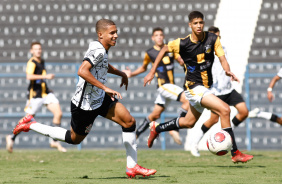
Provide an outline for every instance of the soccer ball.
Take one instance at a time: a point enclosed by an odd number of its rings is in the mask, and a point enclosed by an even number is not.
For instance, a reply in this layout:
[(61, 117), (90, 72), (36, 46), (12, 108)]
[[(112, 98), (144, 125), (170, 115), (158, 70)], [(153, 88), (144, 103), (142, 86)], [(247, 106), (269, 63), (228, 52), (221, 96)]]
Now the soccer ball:
[(223, 130), (220, 131), (211, 133), (208, 138), (207, 142), (207, 146), (210, 152), (216, 155), (221, 156), (227, 154), (230, 150), (232, 146), (232, 139), (229, 133)]

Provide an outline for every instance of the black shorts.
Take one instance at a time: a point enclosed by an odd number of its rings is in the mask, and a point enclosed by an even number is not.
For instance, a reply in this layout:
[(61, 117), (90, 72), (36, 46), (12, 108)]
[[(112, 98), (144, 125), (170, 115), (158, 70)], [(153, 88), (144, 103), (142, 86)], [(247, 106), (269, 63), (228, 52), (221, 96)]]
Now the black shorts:
[(114, 102), (109, 95), (105, 94), (104, 100), (101, 106), (98, 108), (94, 110), (87, 111), (77, 107), (72, 102), (71, 105), (71, 126), (74, 131), (75, 132), (80, 135), (87, 135), (90, 131), (93, 125), (94, 121), (98, 115), (100, 115), (104, 117), (107, 115), (108, 111), (112, 106), (116, 104), (118, 100), (115, 98)]
[(231, 93), (224, 95), (216, 96), (219, 98), (230, 106), (234, 106), (242, 102), (245, 102), (241, 95), (235, 90), (233, 89)]

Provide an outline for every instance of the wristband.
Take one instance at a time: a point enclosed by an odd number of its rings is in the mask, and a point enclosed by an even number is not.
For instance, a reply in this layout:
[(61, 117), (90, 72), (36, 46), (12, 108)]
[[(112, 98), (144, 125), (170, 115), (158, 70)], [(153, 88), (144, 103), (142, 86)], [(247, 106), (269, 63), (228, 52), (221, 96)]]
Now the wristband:
[(270, 92), (272, 91), (272, 88), (268, 87), (270, 88), (267, 88), (267, 91)]

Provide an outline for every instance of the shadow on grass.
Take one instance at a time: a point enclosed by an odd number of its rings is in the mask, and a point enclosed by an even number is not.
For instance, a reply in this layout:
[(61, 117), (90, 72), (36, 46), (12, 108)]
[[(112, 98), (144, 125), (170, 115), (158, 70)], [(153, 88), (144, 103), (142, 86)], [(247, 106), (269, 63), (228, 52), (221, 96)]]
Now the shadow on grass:
[[(155, 176), (156, 175), (152, 176), (144, 176), (146, 177), (141, 176), (137, 176), (134, 178), (131, 179), (135, 179), (148, 180), (148, 179), (155, 180), (157, 178), (169, 178), (170, 176), (163, 175), (157, 176), (159, 175)], [(131, 178), (123, 177), (105, 177), (103, 178), (92, 178), (95, 179), (103, 179), (101, 180), (105, 179), (106, 180), (111, 179), (115, 180), (116, 179), (129, 179)]]
[(207, 168), (213, 168), (217, 167), (218, 168), (266, 168), (266, 166), (260, 165), (206, 165), (204, 166), (177, 166), (179, 167), (183, 167), (188, 168), (186, 167), (193, 168), (191, 167), (198, 168), (204, 167)]

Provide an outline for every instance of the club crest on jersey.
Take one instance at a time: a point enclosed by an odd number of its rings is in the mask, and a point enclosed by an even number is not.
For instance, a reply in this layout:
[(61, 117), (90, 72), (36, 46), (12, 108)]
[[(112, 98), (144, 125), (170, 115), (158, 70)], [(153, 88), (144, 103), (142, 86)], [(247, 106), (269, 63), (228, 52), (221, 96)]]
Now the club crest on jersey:
[(205, 48), (205, 53), (209, 54), (210, 52), (211, 54), (212, 48), (211, 50), (211, 45), (206, 45)]

